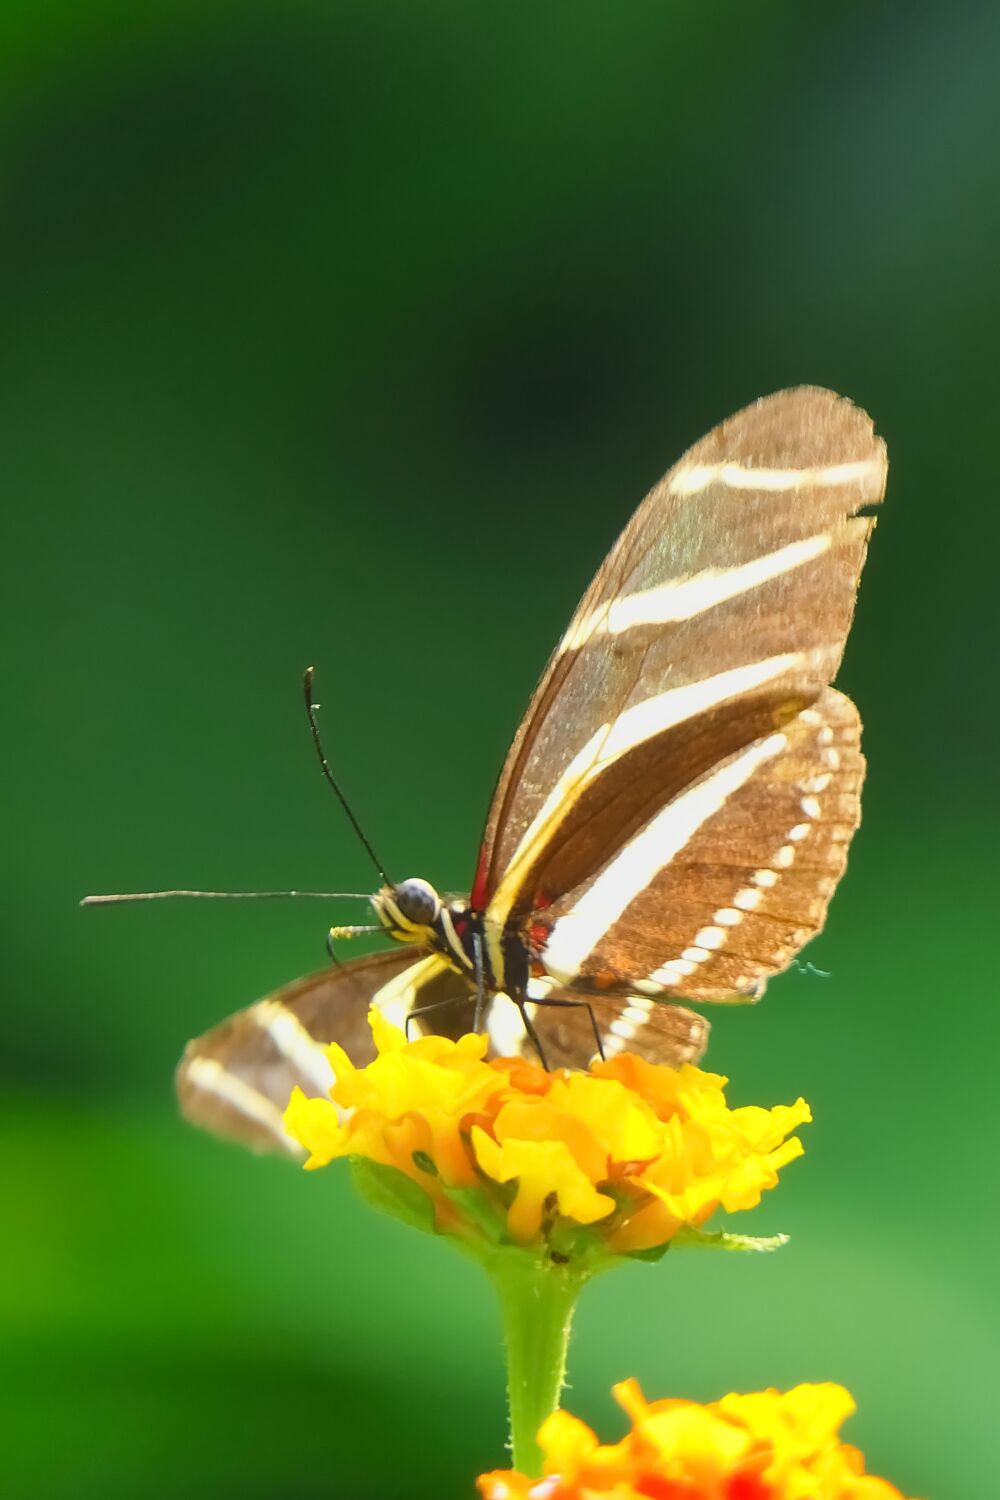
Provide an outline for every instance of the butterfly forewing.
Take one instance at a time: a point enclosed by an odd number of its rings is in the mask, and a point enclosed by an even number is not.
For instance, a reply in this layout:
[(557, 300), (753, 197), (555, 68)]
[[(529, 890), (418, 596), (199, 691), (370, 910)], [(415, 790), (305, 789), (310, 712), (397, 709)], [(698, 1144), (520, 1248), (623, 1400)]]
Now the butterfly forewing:
[(302, 1149), (285, 1132), (281, 1118), (294, 1086), (315, 1097), (326, 1096), (335, 1077), (325, 1050), (330, 1041), (337, 1041), (359, 1067), (375, 1057), (367, 1013), (374, 1005), (400, 1026), (414, 1009), (441, 1004), (424, 1023), (414, 1020), (413, 1035), (426, 1028), (457, 1036), (472, 1026), (472, 1009), (467, 982), (436, 955), (420, 958), (413, 949), (399, 948), (331, 967), (297, 981), (237, 1013), (188, 1044), (175, 1078), (182, 1112), (197, 1126), (258, 1150), (276, 1151), (299, 1157)]
[(827, 391), (806, 387), (767, 397), (723, 423), (687, 453), (646, 498), (600, 569), (551, 659), (506, 759), (489, 816), (472, 903), (486, 906), (496, 924), (546, 906), (585, 883), (662, 808), (734, 754), (780, 729), (818, 697), (838, 669), (873, 520), (857, 513), (882, 499), (886, 472), (885, 449), (865, 412)]

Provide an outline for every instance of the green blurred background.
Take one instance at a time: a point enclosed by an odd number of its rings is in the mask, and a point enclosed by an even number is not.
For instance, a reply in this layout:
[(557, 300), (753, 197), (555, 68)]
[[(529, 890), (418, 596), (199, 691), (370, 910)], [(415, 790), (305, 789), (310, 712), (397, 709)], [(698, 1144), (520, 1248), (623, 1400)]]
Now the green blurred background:
[(826, 933), (808, 952), (833, 978), (789, 974), (758, 1009), (719, 1017), (710, 1062), (732, 1076), (736, 1102), (812, 1101), (806, 1158), (741, 1228), (792, 1233), (790, 1249), (766, 1260), (690, 1256), (620, 1272), (588, 1291), (579, 1318), (568, 1404), (615, 1435), (609, 1382), (636, 1373), (650, 1393), (694, 1396), (836, 1378), (861, 1402), (850, 1436), (910, 1495), (983, 1500), (994, 1423), (997, 681), (998, 10), (995, 6), (657, 3), (476, 6), (454, 3), (6, 3), (0, 15), (2, 403), (7, 829), (0, 1296), (7, 1372), (0, 1491), (21, 1500), (470, 1496), (472, 1474), (503, 1460), (502, 1374), (495, 1312), (475, 1267), (355, 1204), (342, 1172), (310, 1176), (199, 1137), (175, 1118), (170, 1073), (187, 1037), (323, 959), (324, 910), (313, 905), (77, 910), (82, 892), (178, 885), (368, 887), (372, 874), (315, 768), (300, 706), (300, 670), (315, 660), (334, 761), (392, 871), (465, 885), (497, 764), (540, 667), (603, 552), (649, 484), (706, 428), (755, 396), (803, 380), (831, 385), (867, 406), (890, 445), (892, 476), (841, 681), (862, 705), (870, 764), (865, 823)]

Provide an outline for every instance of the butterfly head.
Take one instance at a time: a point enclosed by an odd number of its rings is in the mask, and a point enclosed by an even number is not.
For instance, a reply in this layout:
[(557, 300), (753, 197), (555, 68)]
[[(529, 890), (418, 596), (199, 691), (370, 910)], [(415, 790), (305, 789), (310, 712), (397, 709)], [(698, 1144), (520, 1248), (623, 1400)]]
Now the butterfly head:
[(376, 916), (392, 937), (399, 941), (426, 947), (431, 939), (441, 911), (441, 901), (436, 891), (426, 880), (412, 877), (393, 886), (384, 887), (371, 898)]

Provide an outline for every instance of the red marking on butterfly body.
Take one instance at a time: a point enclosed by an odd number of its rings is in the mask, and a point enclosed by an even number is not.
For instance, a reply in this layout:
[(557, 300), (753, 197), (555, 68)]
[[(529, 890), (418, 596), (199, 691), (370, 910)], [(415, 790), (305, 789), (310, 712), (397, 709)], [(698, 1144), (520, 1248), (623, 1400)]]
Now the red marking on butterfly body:
[(528, 928), (528, 938), (530, 946), (536, 950), (541, 950), (547, 942), (550, 935), (551, 928), (548, 924), (541, 922), (535, 922)]

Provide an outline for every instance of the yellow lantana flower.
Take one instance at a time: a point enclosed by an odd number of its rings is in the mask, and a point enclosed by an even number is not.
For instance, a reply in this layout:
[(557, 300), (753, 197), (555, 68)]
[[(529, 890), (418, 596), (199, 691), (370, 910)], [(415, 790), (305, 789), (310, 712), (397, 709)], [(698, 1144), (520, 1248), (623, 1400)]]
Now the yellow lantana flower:
[(594, 1500), (604, 1494), (619, 1500), (904, 1500), (899, 1490), (886, 1480), (865, 1474), (862, 1454), (839, 1440), (840, 1425), (856, 1408), (846, 1389), (834, 1384), (801, 1385), (785, 1393), (772, 1390), (746, 1395), (732, 1394), (706, 1405), (680, 1400), (646, 1401), (635, 1380), (616, 1385), (613, 1392), (633, 1424), (630, 1433), (618, 1444), (602, 1446), (590, 1427), (567, 1413), (556, 1410), (542, 1425), (537, 1438), (544, 1457), (544, 1478), (530, 1479), (516, 1471), (497, 1471), (479, 1477), (478, 1486), (483, 1500)]
[(789, 1133), (811, 1117), (803, 1100), (789, 1107), (729, 1109), (723, 1092), (727, 1079), (689, 1065), (675, 1070), (625, 1055), (594, 1063), (588, 1073), (547, 1072), (539, 1065), (515, 1059), (486, 1060), (487, 1038), (469, 1034), (456, 1042), (431, 1035), (408, 1043), (403, 1033), (374, 1010), (370, 1018), (378, 1056), (365, 1068), (356, 1068), (336, 1043), (328, 1049), (335, 1077), (330, 1099), (308, 1098), (296, 1089), (285, 1113), (286, 1128), (308, 1151), (307, 1169), (344, 1156), (395, 1169), (420, 1188), (433, 1208), (434, 1227), (473, 1239), (488, 1237), (527, 1246), (548, 1245), (557, 1255), (575, 1253), (574, 1233), (593, 1225), (603, 1254), (645, 1254), (698, 1227), (719, 1207), (729, 1212), (756, 1206), (764, 1190), (777, 1184), (779, 1169), (802, 1152), (801, 1142)]

